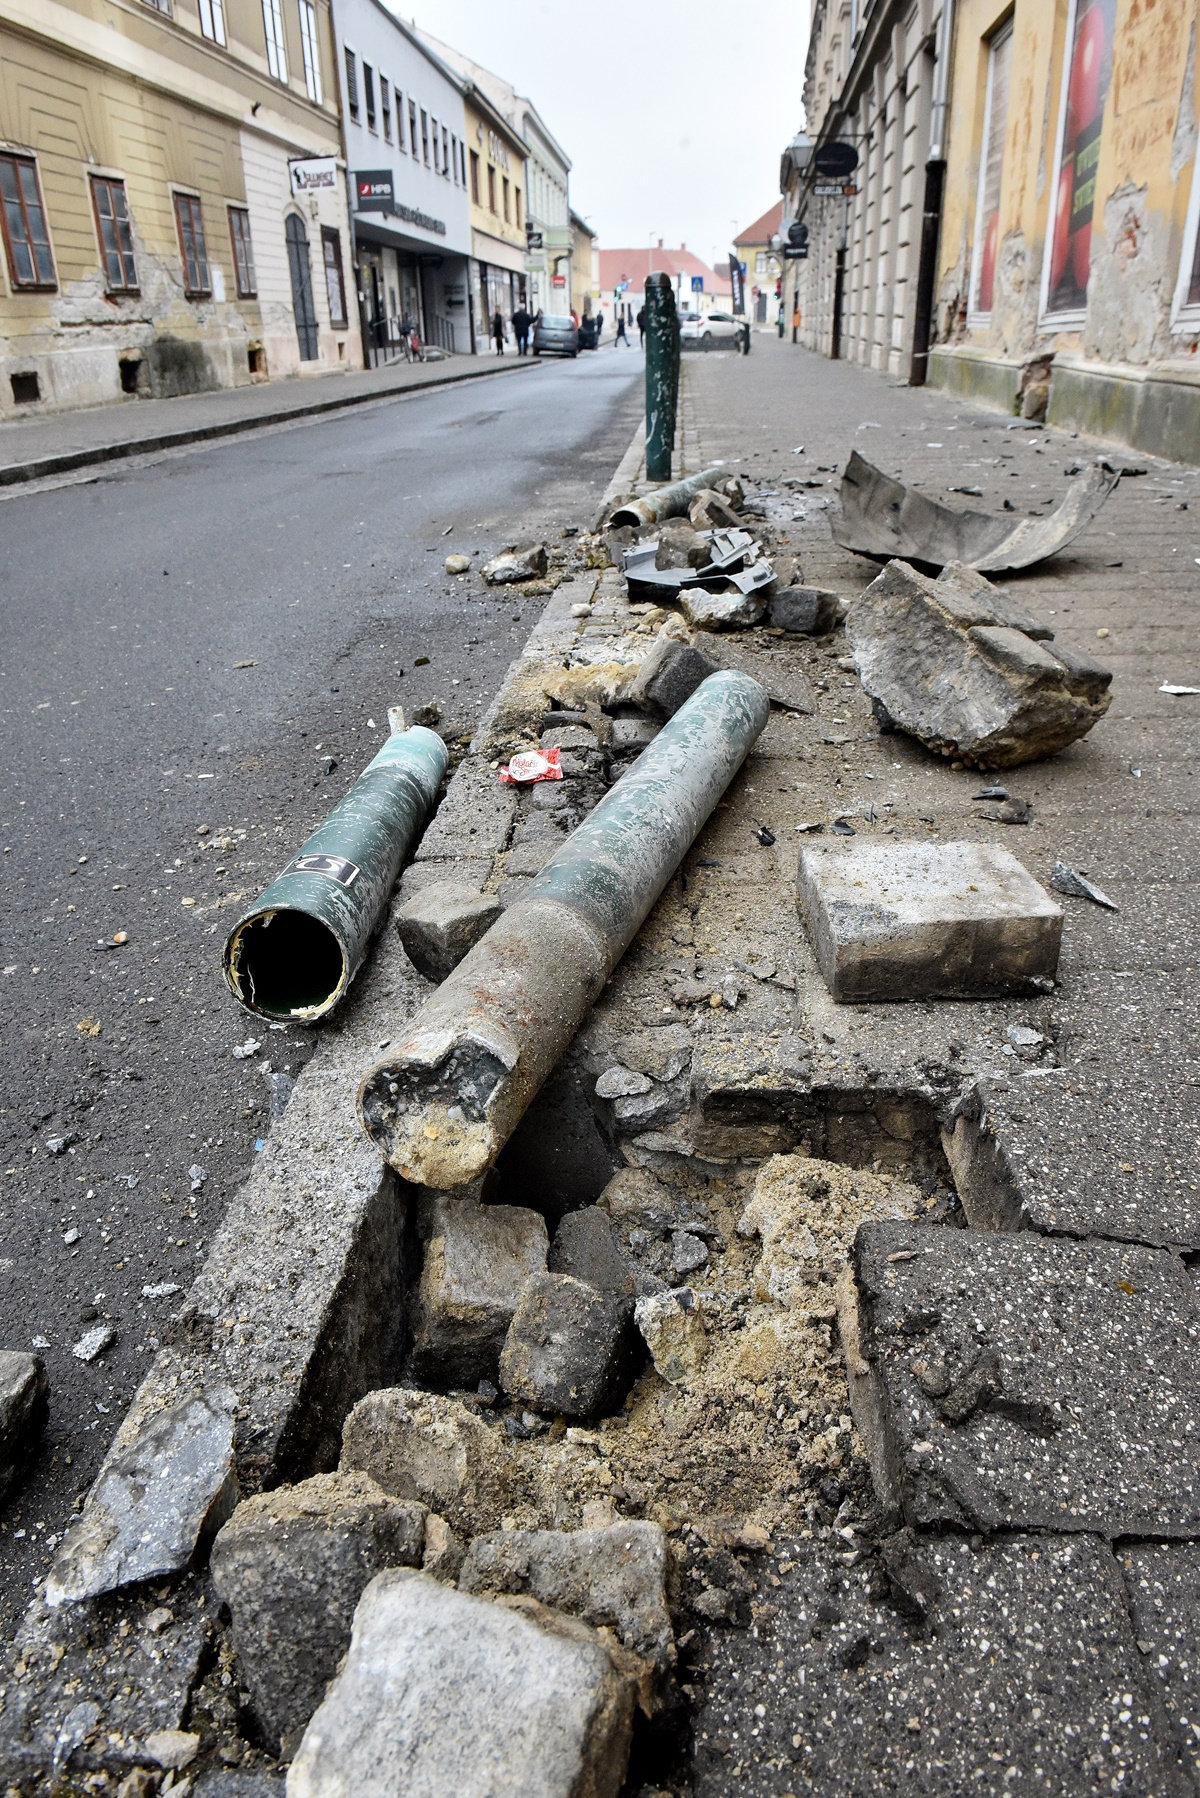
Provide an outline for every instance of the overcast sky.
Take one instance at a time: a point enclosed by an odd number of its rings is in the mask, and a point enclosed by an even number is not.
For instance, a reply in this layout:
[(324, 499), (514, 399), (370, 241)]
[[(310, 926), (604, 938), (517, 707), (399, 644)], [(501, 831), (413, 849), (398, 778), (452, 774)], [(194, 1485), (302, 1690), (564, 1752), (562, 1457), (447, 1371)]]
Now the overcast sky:
[(707, 261), (728, 255), (731, 239), (768, 209), (777, 197), (780, 152), (801, 125), (804, 52), (810, 0), (669, 0), (665, 5), (636, 0), (583, 4), (573, 0), (398, 0), (393, 9), (495, 71), (530, 98), (572, 162), (571, 201), (607, 247), (636, 247), (661, 237), (670, 248), (683, 243)]

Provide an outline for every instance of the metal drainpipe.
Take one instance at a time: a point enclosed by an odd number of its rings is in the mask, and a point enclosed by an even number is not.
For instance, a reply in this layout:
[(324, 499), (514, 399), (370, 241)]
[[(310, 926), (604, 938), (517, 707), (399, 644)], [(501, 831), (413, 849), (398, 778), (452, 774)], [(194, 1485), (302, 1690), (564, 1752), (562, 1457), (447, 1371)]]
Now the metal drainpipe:
[(443, 1190), (466, 1187), (491, 1165), (562, 1053), (767, 722), (769, 704), (765, 689), (744, 673), (726, 669), (707, 678), (556, 855), (400, 1031), (400, 1041), (361, 1083), (357, 1109), (366, 1132), (405, 1179)]
[(909, 384), (917, 387), (926, 383), (934, 311), (937, 263), (944, 196), (946, 163), (945, 156), (949, 111), (950, 60), (953, 42), (954, 0), (942, 0), (937, 41), (929, 153), (927, 159)]

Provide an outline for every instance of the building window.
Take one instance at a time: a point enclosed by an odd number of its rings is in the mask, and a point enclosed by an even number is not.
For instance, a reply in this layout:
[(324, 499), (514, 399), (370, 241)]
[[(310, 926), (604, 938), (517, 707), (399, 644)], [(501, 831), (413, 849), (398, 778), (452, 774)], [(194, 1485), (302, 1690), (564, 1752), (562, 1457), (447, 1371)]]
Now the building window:
[(374, 71), (371, 66), (364, 61), (362, 67), (364, 96), (367, 127), (373, 133), (376, 129), (376, 101)]
[(198, 0), (200, 30), (203, 36), (223, 46), (227, 45), (227, 36), (223, 0)]
[(288, 71), (280, 0), (262, 0), (262, 7), (269, 72), (276, 80), (286, 84), (288, 80)]
[(352, 120), (357, 121), (359, 116), (359, 100), (357, 76), (357, 61), (355, 53), (348, 47), (344, 47), (344, 56), (348, 110)]
[(257, 293), (256, 278), (248, 212), (244, 207), (230, 206), (228, 212), (237, 297), (242, 298), (255, 298)]
[(1053, 227), (1043, 275), (1042, 310), (1045, 315), (1059, 315), (1066, 324), (1081, 320), (1086, 305), (1092, 224), (1103, 119), (1112, 70), (1116, 0), (1072, 0), (1064, 61), (1053, 196)]
[(514, 186), (515, 223), (519, 228), (522, 224), (522, 196), (520, 186)]
[(325, 275), (331, 326), (336, 329), (347, 329), (348, 325), (340, 235), (338, 230), (323, 226), (321, 233)]
[(510, 184), (508, 178), (504, 177), (502, 183), (503, 209), (503, 215), (506, 223), (510, 221)]
[(154, 10), (167, 17), (172, 17), (171, 4), (171, 0), (144, 0), (144, 3), (148, 5)]
[(433, 167), (436, 172), (440, 172), (439, 149), (440, 139), (438, 121), (431, 115), (430, 123), (431, 129)]
[(12, 286), (25, 289), (54, 289), (57, 285), (55, 268), (34, 158), (0, 154), (0, 199), (3, 203), (3, 225), (6, 251)]
[(92, 176), (91, 181), (92, 197), (105, 274), (106, 291), (113, 295), (135, 294), (138, 290), (138, 282), (124, 181)]
[(323, 89), (316, 15), (316, 10), (312, 0), (299, 0), (299, 18), (305, 87), (310, 100), (319, 105), (323, 103)]
[(184, 290), (187, 297), (197, 298), (208, 297), (211, 293), (211, 281), (200, 199), (193, 195), (176, 193), (173, 198), (184, 273)]
[(430, 165), (429, 123), (426, 111), (422, 108), (420, 113), (421, 133), (422, 159), (426, 166)]
[(417, 108), (415, 102), (411, 98), (408, 105), (409, 119), (409, 140), (412, 155), (416, 158), (419, 154), (418, 147)]
[(442, 155), (442, 165), (441, 172), (445, 178), (449, 178), (450, 171), (449, 138), (448, 129), (443, 125), (441, 133)]
[(396, 130), (396, 144), (403, 154), (406, 150), (404, 117), (405, 117), (403, 92), (397, 87), (394, 91)]
[(391, 85), (385, 76), (380, 74), (380, 102), (382, 129), (383, 136), (386, 142), (391, 143), (392, 135)]
[(489, 209), (493, 214), (497, 214), (496, 171), (493, 165), (489, 164), (487, 169), (488, 189), (488, 199)]
[(1009, 98), (1013, 34), (1011, 23), (992, 38), (988, 52), (988, 69), (981, 159), (975, 221), (971, 313), (986, 318), (992, 311), (998, 242), (1000, 198)]
[(476, 205), (480, 204), (480, 182), (479, 177), (480, 167), (478, 153), (473, 150), (470, 153), (470, 185), (471, 199)]

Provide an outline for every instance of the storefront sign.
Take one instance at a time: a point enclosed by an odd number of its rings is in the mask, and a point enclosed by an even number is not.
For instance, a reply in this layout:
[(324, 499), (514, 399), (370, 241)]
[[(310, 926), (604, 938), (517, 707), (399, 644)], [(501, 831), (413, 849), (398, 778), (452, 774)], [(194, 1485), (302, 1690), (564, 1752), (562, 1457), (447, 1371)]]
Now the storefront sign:
[(544, 240), (543, 233), (539, 231), (527, 230), (526, 237), (527, 249), (531, 251), (536, 250), (541, 250), (544, 245)]
[(331, 157), (289, 159), (289, 169), (291, 181), (291, 191), (293, 195), (324, 191), (337, 191), (337, 161)]
[(445, 222), (425, 214), (416, 209), (401, 205), (395, 205), (392, 209), (397, 217), (426, 231), (443, 236), (447, 234), (447, 227)]
[(812, 194), (817, 197), (853, 197), (859, 192), (857, 185), (851, 182), (831, 181), (816, 181), (812, 187)]
[(566, 284), (566, 277), (562, 275), (557, 274), (552, 276), (552, 286), (555, 288), (565, 288)]
[(857, 169), (859, 158), (857, 148), (853, 143), (841, 140), (833, 140), (817, 146), (812, 155), (812, 166), (816, 174), (833, 179), (844, 179)]
[(355, 175), (356, 207), (357, 211), (392, 211), (394, 206), (393, 174), (390, 169), (359, 171)]
[(745, 265), (732, 253), (729, 258), (729, 263), (732, 297), (732, 310), (735, 315), (745, 314), (745, 290), (744, 285)]
[(1103, 116), (1112, 70), (1116, 0), (1076, 0), (1065, 81), (1065, 117), (1062, 127), (1046, 311), (1052, 313), (1081, 311), (1086, 303), (1090, 255), (1090, 243)]

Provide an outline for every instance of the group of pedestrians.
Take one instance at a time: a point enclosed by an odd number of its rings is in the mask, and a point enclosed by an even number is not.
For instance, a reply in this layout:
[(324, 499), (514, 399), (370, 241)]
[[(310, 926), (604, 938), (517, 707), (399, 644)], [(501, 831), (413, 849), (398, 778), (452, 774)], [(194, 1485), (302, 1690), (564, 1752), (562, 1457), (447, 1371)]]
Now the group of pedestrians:
[[(541, 311), (532, 316), (522, 303), (512, 315), (512, 326), (519, 356), (527, 355), (531, 333), (543, 315)], [(508, 334), (502, 311), (497, 306), (491, 319), (490, 334), (494, 341), (497, 355), (503, 355)], [(624, 342), (626, 347), (633, 347), (628, 335), (624, 309), (617, 308), (614, 349)], [(645, 307), (638, 309), (635, 320), (639, 335), (639, 347), (645, 347)]]

